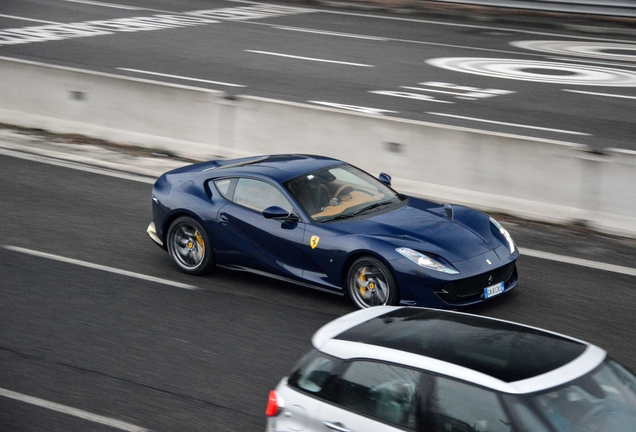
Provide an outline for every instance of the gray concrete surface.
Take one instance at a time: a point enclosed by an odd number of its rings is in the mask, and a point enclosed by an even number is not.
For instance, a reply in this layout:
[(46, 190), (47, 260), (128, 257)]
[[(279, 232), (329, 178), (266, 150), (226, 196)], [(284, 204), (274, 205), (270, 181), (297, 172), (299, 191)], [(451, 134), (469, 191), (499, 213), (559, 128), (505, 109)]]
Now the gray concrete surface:
[(130, 174), (145, 177), (151, 182), (164, 172), (196, 161), (194, 160), (178, 158), (164, 152), (126, 145), (119, 145), (109, 142), (78, 135), (67, 135), (47, 133), (41, 130), (18, 128), (0, 124), (0, 154), (5, 154), (33, 160), (44, 158), (62, 163), (73, 163), (123, 174)]

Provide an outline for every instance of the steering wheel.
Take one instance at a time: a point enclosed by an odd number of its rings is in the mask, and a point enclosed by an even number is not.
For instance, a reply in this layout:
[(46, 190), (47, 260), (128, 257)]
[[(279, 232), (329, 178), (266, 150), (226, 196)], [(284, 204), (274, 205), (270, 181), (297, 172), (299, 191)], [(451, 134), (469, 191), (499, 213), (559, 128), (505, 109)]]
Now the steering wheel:
[(334, 195), (335, 198), (340, 199), (342, 195), (347, 195), (351, 193), (354, 189), (351, 185), (345, 184), (347, 185), (343, 185), (338, 188)]

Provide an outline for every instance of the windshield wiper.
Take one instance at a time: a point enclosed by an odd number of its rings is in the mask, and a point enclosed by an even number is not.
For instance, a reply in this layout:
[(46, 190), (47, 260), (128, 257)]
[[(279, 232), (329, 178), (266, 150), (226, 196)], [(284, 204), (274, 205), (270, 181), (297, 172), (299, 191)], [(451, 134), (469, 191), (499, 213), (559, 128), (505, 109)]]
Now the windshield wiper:
[(374, 209), (387, 205), (391, 204), (394, 202), (392, 200), (388, 200), (390, 201), (378, 202), (370, 205), (354, 212), (350, 215), (356, 215)]
[(358, 215), (367, 211), (381, 207), (393, 203), (393, 200), (387, 201), (374, 203), (370, 205), (351, 213), (347, 214), (343, 214), (328, 218), (323, 219), (319, 222), (324, 222), (343, 219), (349, 218)]
[(331, 221), (349, 218), (354, 216), (355, 214), (356, 213), (353, 213), (349, 214), (341, 214), (336, 216), (324, 218), (318, 221), (321, 222), (321, 223)]

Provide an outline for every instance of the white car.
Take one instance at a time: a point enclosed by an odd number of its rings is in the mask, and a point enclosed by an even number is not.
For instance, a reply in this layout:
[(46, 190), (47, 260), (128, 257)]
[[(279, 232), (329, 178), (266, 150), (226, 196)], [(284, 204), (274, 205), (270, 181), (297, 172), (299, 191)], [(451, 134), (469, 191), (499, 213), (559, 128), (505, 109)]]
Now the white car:
[(387, 432), (393, 431), (447, 432), (636, 432), (636, 377), (599, 347), (562, 335), (510, 322), (456, 312), (410, 307), (380, 306), (351, 313), (324, 325), (312, 338), (312, 348), (270, 394), (267, 407), (267, 431)]

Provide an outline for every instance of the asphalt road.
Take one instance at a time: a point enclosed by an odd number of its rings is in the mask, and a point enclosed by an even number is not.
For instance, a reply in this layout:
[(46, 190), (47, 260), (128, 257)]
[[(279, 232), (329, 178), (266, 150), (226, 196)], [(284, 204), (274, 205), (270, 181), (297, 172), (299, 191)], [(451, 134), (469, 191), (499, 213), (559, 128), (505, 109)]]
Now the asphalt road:
[[(323, 324), (353, 309), (346, 299), (246, 274), (223, 271), (194, 279), (181, 274), (144, 233), (150, 218), (150, 184), (24, 160), (0, 155), (0, 431), (110, 431), (115, 430), (192, 431), (263, 431), (267, 394), (309, 346), (311, 335)], [(596, 148), (615, 147), (633, 149), (634, 58), (631, 46), (592, 45), (630, 39), (617, 36), (591, 36), (536, 28), (479, 24), (458, 18), (450, 21), (321, 10), (248, 9), (242, 21), (235, 18), (246, 3), (222, 1), (124, 1), (2, 0), (0, 7), (0, 55), (223, 90), (233, 95), (248, 94), (418, 119), (588, 144)], [(501, 217), (520, 247), (532, 252), (519, 258), (521, 287), (505, 296), (466, 310), (559, 331), (597, 344), (635, 371), (634, 327), (635, 276), (594, 268), (593, 262), (635, 268), (636, 241), (602, 236), (580, 229), (549, 226)], [(140, 31), (116, 29), (113, 19), (173, 15), (192, 18), (186, 11), (217, 10), (205, 18), (219, 22)], [(426, 60), (446, 58), (505, 58), (480, 65), (491, 73), (487, 76), (445, 69)], [(85, 23), (98, 20), (107, 34), (34, 42), (61, 30), (60, 23)], [(584, 45), (547, 44), (514, 46), (510, 42), (530, 40), (583, 41)], [(523, 80), (492, 77), (494, 73), (525, 74)], [(445, 66), (463, 70), (472, 64), (446, 61)], [(554, 260), (565, 257), (587, 260), (577, 265)], [(25, 43), (6, 44), (12, 34)], [(571, 84), (577, 80), (597, 81), (595, 85)], [(538, 48), (567, 51), (557, 54), (534, 50)], [(28, 33), (6, 31), (37, 26)], [(569, 84), (548, 83), (552, 75)], [(217, 9), (232, 8), (221, 16)]]
[[(111, 431), (115, 430), (190, 431), (263, 431), (267, 394), (310, 345), (310, 336), (323, 324), (354, 309), (345, 298), (242, 273), (220, 271), (206, 277), (189, 277), (178, 272), (164, 252), (153, 244), (144, 231), (150, 219), (150, 184), (0, 155), (0, 406), (0, 431)], [(633, 306), (636, 300), (636, 276), (524, 255), (519, 258), (520, 285), (516, 291), (466, 311), (522, 322), (579, 337), (599, 345), (629, 367), (636, 370)], [(521, 249), (634, 268), (636, 241), (602, 236), (581, 229), (549, 226), (501, 217)]]
[(597, 149), (614, 147), (636, 151), (633, 109), (636, 98), (636, 47), (633, 34), (582, 33), (559, 27), (560, 22), (539, 17), (521, 23), (480, 21), (469, 15), (447, 17), (386, 14), (312, 7), (298, 1), (281, 4), (215, 0), (156, 1), (116, 0), (105, 2), (82, 0), (3, 0), (0, 6), (0, 56), (222, 90), (233, 96), (251, 95), (465, 127), (585, 144)]

